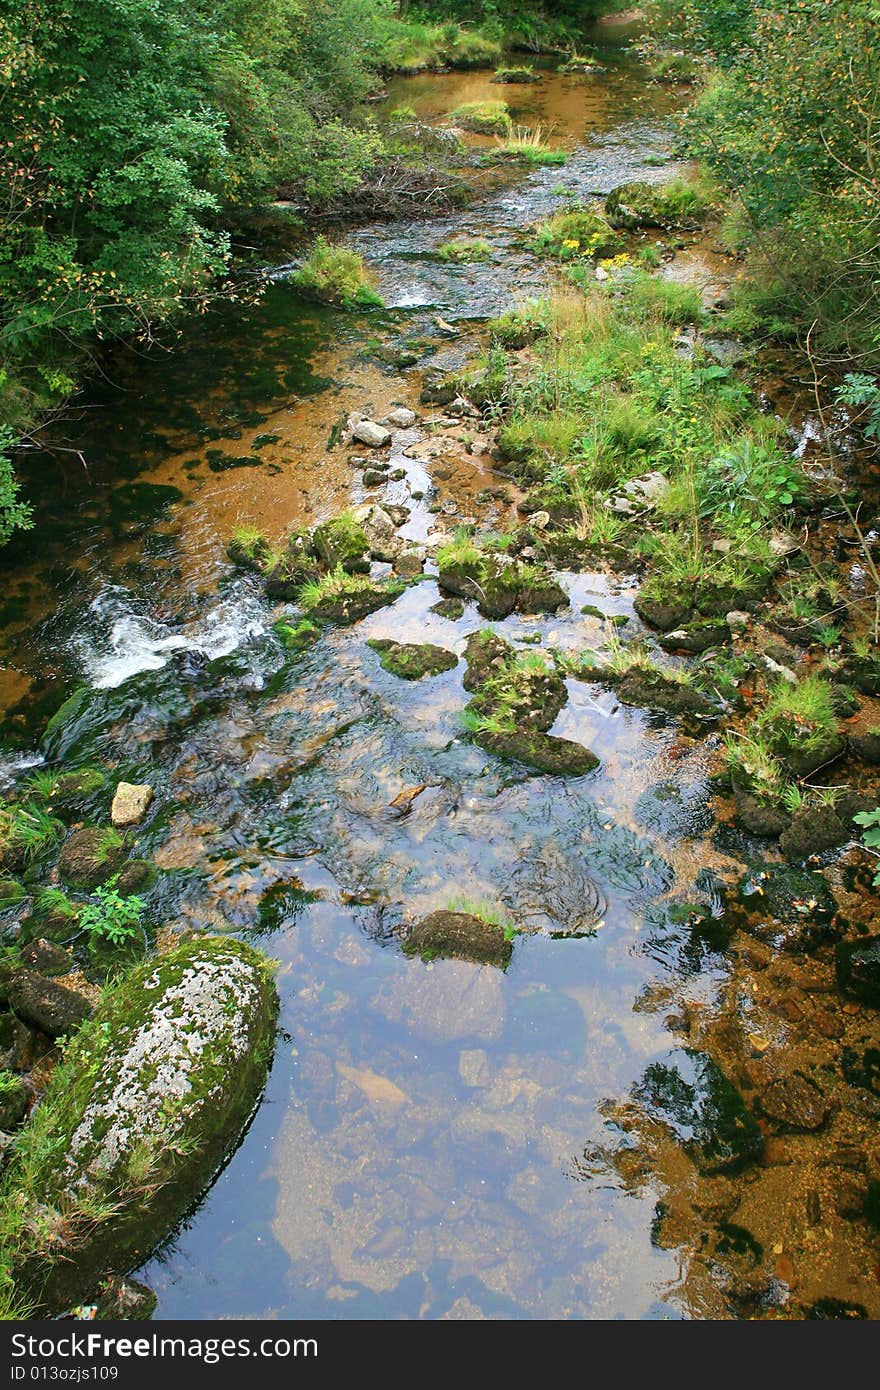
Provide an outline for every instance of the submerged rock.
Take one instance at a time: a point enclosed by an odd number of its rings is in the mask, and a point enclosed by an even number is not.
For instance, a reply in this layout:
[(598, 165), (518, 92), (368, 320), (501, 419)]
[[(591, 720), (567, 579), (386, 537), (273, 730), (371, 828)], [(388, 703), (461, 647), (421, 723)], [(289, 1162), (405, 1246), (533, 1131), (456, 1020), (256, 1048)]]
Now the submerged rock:
[[(197, 938), (138, 968), (104, 1000), (94, 1019), (80, 1030), (41, 1100), (44, 1139), (28, 1163), (27, 1132), (4, 1177), (4, 1198), (39, 1207), (41, 1226), (54, 1221), (58, 1235), (48, 1246), (12, 1251), (19, 1283), (44, 1312), (54, 1312), (91, 1292), (97, 1274), (123, 1271), (141, 1262), (198, 1197), (236, 1141), (262, 1089), (272, 1048), (278, 999), (263, 956), (235, 940)], [(104, 1202), (111, 1214), (97, 1222), (86, 1214)]]
[(119, 868), (124, 856), (124, 844), (115, 829), (89, 827), (71, 832), (62, 846), (58, 867), (62, 879), (74, 886), (87, 889), (93, 889), (105, 883)]
[(685, 1049), (670, 1055), (667, 1061), (654, 1063), (648, 1067), (633, 1094), (651, 1116), (668, 1124), (702, 1172), (709, 1174), (732, 1171), (761, 1156), (764, 1140), (757, 1122), (738, 1091), (709, 1056), (691, 1049)]
[(773, 945), (789, 951), (811, 951), (836, 929), (837, 903), (825, 879), (818, 873), (782, 865), (768, 865), (764, 869), (747, 872), (734, 887), (723, 890), (724, 910), (728, 922)]
[(158, 1302), (156, 1293), (143, 1283), (133, 1278), (121, 1278), (115, 1275), (102, 1283), (95, 1310), (95, 1320), (100, 1321), (127, 1321), (150, 1320)]
[(783, 1129), (801, 1132), (815, 1131), (822, 1127), (830, 1114), (830, 1106), (819, 1086), (801, 1072), (795, 1071), (774, 1079), (760, 1094), (761, 1111)]
[(447, 598), (440, 600), (431, 606), (431, 611), (450, 621), (456, 621), (464, 615), (465, 607), (463, 600), (456, 598)]
[(382, 668), (405, 680), (414, 680), (453, 669), (458, 663), (458, 658), (454, 653), (433, 644), (401, 644), (389, 639), (371, 639), (367, 645), (380, 653)]
[(111, 824), (118, 829), (140, 824), (154, 798), (153, 788), (147, 784), (135, 784), (120, 782), (116, 788), (111, 808)]
[(439, 910), (431, 914), (412, 927), (404, 943), (406, 953), (430, 957), (435, 956), (450, 957), (503, 966), (509, 961), (512, 951), (512, 942), (506, 938), (504, 928), (500, 925), (487, 922), (477, 916), (464, 912)]
[(875, 1008), (880, 1008), (880, 935), (864, 936), (856, 941), (838, 943), (836, 950), (836, 970), (838, 985), (845, 995)]

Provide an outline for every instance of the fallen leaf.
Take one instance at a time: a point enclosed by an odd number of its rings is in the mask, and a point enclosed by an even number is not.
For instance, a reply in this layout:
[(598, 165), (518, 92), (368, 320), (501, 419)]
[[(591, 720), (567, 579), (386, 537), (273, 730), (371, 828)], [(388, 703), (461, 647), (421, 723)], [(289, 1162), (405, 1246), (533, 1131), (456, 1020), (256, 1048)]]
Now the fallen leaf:
[(389, 804), (389, 809), (396, 811), (401, 816), (408, 814), (414, 801), (426, 788), (428, 784), (420, 784), (416, 786), (406, 788), (396, 795)]

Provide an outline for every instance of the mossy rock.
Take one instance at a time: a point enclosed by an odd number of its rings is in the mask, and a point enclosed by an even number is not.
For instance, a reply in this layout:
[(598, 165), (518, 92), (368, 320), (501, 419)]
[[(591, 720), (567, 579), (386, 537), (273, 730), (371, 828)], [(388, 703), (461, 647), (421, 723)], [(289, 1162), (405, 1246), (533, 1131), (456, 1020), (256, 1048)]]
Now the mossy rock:
[(0, 1131), (7, 1133), (18, 1127), (25, 1117), (32, 1092), (24, 1079), (5, 1072), (0, 1074)]
[(780, 949), (795, 952), (810, 952), (838, 931), (838, 907), (833, 894), (822, 874), (784, 865), (768, 865), (744, 874), (736, 885), (723, 891), (725, 917), (729, 923)]
[(27, 897), (27, 892), (23, 885), (16, 880), (0, 878), (0, 912), (18, 905)]
[(729, 627), (724, 619), (705, 619), (692, 622), (666, 633), (659, 638), (659, 645), (668, 651), (682, 651), (694, 654), (699, 654), (711, 648), (729, 642), (731, 636)]
[(707, 716), (715, 712), (711, 702), (697, 689), (657, 670), (634, 666), (615, 679), (616, 693), (622, 702), (633, 706), (681, 715), (689, 714)]
[[(27, 1131), (3, 1178), (4, 1200), (33, 1206), (42, 1223), (54, 1212), (65, 1211), (58, 1238), (48, 1249), (20, 1248), (11, 1252), (19, 1289), (37, 1301), (40, 1313), (52, 1314), (89, 1294), (100, 1276), (123, 1272), (142, 1262), (197, 1200), (236, 1143), (262, 1089), (272, 1051), (278, 1000), (265, 958), (246, 945), (227, 938), (198, 938), (177, 946), (165, 956), (137, 968), (105, 998), (92, 1020), (80, 1030), (53, 1076), (41, 1102), (42, 1126), (29, 1154)], [(109, 1203), (109, 1214), (96, 1222), (89, 1213), (102, 1203)]]
[(65, 734), (71, 725), (76, 723), (93, 698), (93, 693), (89, 687), (82, 686), (78, 688), (64, 701), (47, 722), (41, 742), (43, 749), (52, 755), (60, 757), (64, 754), (66, 741)]
[(452, 957), (504, 967), (509, 962), (512, 951), (512, 942), (507, 940), (502, 926), (484, 921), (480, 917), (463, 912), (441, 910), (431, 914), (412, 927), (404, 942), (405, 952), (429, 959), (436, 957)]
[(805, 807), (793, 816), (790, 824), (780, 836), (780, 850), (788, 861), (802, 861), (811, 856), (841, 845), (850, 838), (850, 830), (832, 806)]
[(457, 621), (464, 615), (465, 605), (461, 598), (450, 597), (439, 601), (431, 606), (431, 611), (450, 621)]
[(322, 569), (316, 558), (297, 549), (288, 549), (280, 555), (273, 558), (271, 564), (264, 570), (265, 582), (265, 591), (268, 598), (290, 602), (295, 601), (304, 585), (321, 577)]
[(414, 680), (452, 670), (458, 663), (458, 658), (454, 653), (433, 644), (401, 644), (388, 639), (372, 639), (366, 644), (379, 653), (382, 667), (392, 674), (406, 680)]
[(641, 228), (694, 229), (700, 226), (705, 215), (702, 202), (695, 194), (692, 198), (672, 195), (663, 185), (640, 181), (632, 181), (620, 185), (611, 191), (605, 201), (605, 211), (611, 226), (629, 231)]
[(478, 691), (491, 676), (499, 674), (505, 663), (513, 654), (513, 648), (506, 640), (488, 629), (484, 629), (469, 635), (464, 652), (467, 668), (463, 681), (464, 689), (470, 692)]
[(437, 371), (432, 371), (426, 374), (419, 396), (420, 403), (424, 404), (444, 406), (452, 402), (458, 394), (458, 386), (456, 377)]
[(44, 898), (38, 895), (31, 914), (22, 925), (22, 940), (28, 941), (40, 936), (57, 943), (65, 943), (75, 935), (78, 929), (80, 909), (70, 898), (59, 890), (51, 893)]
[(663, 584), (653, 579), (642, 587), (634, 600), (635, 612), (645, 624), (659, 631), (664, 632), (683, 627), (691, 620), (694, 604), (694, 590), (692, 585)]
[(880, 730), (870, 729), (863, 733), (849, 735), (849, 748), (863, 761), (871, 765), (880, 765)]
[(516, 606), (519, 611), (527, 614), (554, 613), (570, 605), (569, 597), (559, 583), (551, 575), (547, 574), (539, 577), (523, 579), (518, 593)]
[(405, 584), (388, 583), (390, 584), (367, 586), (355, 592), (326, 597), (320, 600), (309, 610), (312, 617), (322, 623), (335, 624), (342, 626), (351, 624), (384, 606), (394, 602), (406, 588)]
[(845, 995), (875, 1008), (880, 1008), (880, 935), (872, 935), (853, 941), (838, 943), (836, 950), (836, 970), (838, 985)]
[(79, 993), (28, 969), (19, 969), (14, 972), (5, 990), (9, 1004), (16, 1015), (26, 1023), (53, 1038), (66, 1035), (77, 1029), (81, 1023), (91, 1015), (92, 1007), (88, 1000)]
[(667, 1124), (680, 1140), (685, 1150), (703, 1173), (712, 1174), (734, 1171), (761, 1157), (764, 1141), (759, 1125), (738, 1091), (710, 1057), (691, 1048), (670, 1054), (666, 1061), (650, 1064), (633, 1094), (651, 1116)]
[(770, 748), (795, 778), (803, 778), (837, 759), (845, 749), (845, 738), (835, 729), (818, 728), (805, 735), (801, 734), (792, 722), (768, 724), (765, 731)]
[(770, 803), (744, 788), (737, 787), (734, 791), (734, 801), (736, 809), (737, 820), (750, 834), (763, 838), (777, 838), (790, 826), (790, 818), (774, 804)]
[(842, 673), (845, 679), (865, 695), (874, 696), (880, 694), (880, 656), (858, 656), (854, 655), (847, 659)]
[(124, 897), (136, 894), (143, 894), (153, 888), (158, 880), (159, 872), (156, 866), (150, 860), (143, 858), (132, 858), (123, 865), (119, 872), (116, 887), (119, 894)]
[(73, 831), (66, 839), (62, 847), (58, 863), (59, 872), (62, 879), (72, 886), (90, 890), (102, 885), (120, 868), (125, 854), (124, 841), (112, 827), (88, 827)]
[(549, 735), (544, 732), (527, 730), (508, 733), (481, 733), (474, 736), (480, 746), (498, 756), (517, 761), (549, 775), (576, 777), (585, 775), (595, 770), (600, 764), (600, 760), (591, 750), (571, 740)]
[(73, 818), (92, 810), (101, 799), (102, 794), (109, 791), (110, 779), (101, 768), (87, 767), (68, 773), (62, 773), (58, 778), (49, 801), (51, 810), (65, 818)]
[(265, 537), (258, 533), (247, 532), (234, 535), (226, 546), (226, 553), (231, 562), (238, 567), (263, 572), (272, 552), (269, 542)]
[(307, 618), (303, 618), (294, 625), (281, 620), (273, 624), (273, 629), (286, 651), (297, 653), (305, 650), (316, 642), (322, 633), (319, 626)]
[(351, 517), (344, 515), (320, 524), (313, 533), (313, 541), (316, 552), (331, 570), (340, 565), (349, 573), (368, 573), (370, 568), (369, 541), (363, 529)]
[(707, 578), (700, 580), (695, 587), (694, 596), (695, 608), (705, 617), (723, 617), (730, 611), (750, 611), (767, 590), (772, 579), (771, 572), (755, 565), (749, 573), (734, 580), (726, 580)]

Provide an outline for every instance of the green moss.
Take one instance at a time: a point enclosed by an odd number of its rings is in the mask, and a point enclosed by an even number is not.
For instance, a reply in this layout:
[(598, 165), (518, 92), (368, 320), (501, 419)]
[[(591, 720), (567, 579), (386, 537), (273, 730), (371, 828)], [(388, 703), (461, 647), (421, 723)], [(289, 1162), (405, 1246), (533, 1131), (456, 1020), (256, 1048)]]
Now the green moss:
[(458, 659), (454, 653), (433, 644), (402, 644), (386, 639), (372, 639), (366, 644), (379, 653), (383, 669), (403, 679), (414, 680), (452, 670), (458, 663)]
[(305, 617), (294, 625), (281, 620), (273, 624), (273, 629), (286, 650), (293, 652), (299, 652), (314, 644), (320, 635), (320, 627)]
[(370, 564), (369, 557), (369, 542), (365, 533), (351, 512), (343, 512), (338, 516), (320, 524), (315, 530), (313, 536), (314, 547), (321, 559), (332, 569), (340, 565), (349, 573), (368, 573)]

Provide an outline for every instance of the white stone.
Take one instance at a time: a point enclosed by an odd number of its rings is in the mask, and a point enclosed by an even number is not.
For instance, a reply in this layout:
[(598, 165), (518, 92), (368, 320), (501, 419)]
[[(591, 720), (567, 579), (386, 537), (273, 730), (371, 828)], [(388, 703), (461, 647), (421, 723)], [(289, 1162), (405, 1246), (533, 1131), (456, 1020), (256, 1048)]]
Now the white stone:
[(728, 626), (732, 632), (741, 632), (747, 629), (751, 620), (751, 615), (747, 612), (739, 610), (733, 610), (726, 614), (726, 621)]
[(417, 419), (417, 415), (413, 410), (403, 407), (398, 407), (391, 411), (385, 418), (385, 423), (399, 429), (407, 429), (412, 427), (415, 423)]
[(351, 438), (371, 448), (378, 448), (383, 447), (390, 442), (391, 432), (386, 428), (369, 419), (363, 418), (353, 422), (351, 426)]
[(798, 551), (801, 547), (797, 538), (787, 531), (779, 530), (772, 533), (768, 543), (771, 554), (776, 558), (783, 558)]
[(117, 785), (111, 808), (111, 821), (114, 827), (123, 828), (139, 824), (145, 815), (154, 796), (153, 788), (146, 784), (132, 784), (121, 782)]

